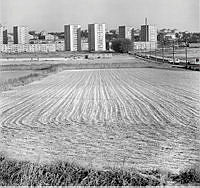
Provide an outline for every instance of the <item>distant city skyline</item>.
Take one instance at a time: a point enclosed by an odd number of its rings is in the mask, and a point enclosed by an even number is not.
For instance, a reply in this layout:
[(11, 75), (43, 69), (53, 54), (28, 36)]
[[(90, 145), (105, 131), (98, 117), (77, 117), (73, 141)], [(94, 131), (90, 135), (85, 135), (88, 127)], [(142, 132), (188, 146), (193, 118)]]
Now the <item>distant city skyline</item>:
[(8, 30), (12, 32), (12, 27), (16, 25), (27, 25), (32, 30), (39, 30), (55, 31), (59, 32), (64, 31), (64, 25), (69, 24), (80, 24), (83, 29), (87, 29), (89, 23), (105, 23), (108, 30), (109, 29), (117, 29), (119, 25), (125, 25), (140, 29), (140, 26), (144, 24), (144, 18), (148, 17), (148, 23), (154, 25), (159, 29), (167, 28), (172, 29), (177, 29), (183, 31), (196, 32), (200, 32), (200, 0), (108, 0), (36, 0), (0, 0), (0, 23), (8, 26)]

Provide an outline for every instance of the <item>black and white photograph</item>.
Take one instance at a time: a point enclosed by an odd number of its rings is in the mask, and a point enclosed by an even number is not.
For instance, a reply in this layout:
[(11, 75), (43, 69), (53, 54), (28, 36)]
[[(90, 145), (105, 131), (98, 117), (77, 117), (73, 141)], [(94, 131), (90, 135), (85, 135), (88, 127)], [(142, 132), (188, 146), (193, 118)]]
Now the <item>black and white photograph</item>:
[(183, 187), (200, 186), (200, 0), (0, 0), (0, 187), (7, 186), (107, 186), (175, 187), (179, 186)]

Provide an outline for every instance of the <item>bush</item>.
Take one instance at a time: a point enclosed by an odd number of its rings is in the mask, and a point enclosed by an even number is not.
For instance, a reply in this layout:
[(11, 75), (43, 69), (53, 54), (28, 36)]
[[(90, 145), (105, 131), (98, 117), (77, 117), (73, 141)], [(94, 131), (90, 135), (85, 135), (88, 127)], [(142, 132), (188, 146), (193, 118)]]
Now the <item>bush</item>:
[(173, 177), (173, 180), (182, 184), (192, 184), (190, 183), (194, 184), (193, 183), (200, 185), (200, 167), (195, 167), (197, 168), (193, 168), (187, 169), (183, 171), (182, 171), (177, 175)]
[(117, 39), (112, 41), (112, 45), (111, 47), (115, 52), (122, 53), (127, 53), (133, 49), (133, 45), (131, 41), (132, 40), (126, 39)]

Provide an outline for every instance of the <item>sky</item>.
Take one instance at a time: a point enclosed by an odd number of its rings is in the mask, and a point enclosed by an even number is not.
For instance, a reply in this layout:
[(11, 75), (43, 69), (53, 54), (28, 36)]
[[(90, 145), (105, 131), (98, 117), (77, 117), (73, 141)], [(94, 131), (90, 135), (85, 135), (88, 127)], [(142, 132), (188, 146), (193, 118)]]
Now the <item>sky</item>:
[(27, 25), (30, 29), (39, 31), (44, 30), (62, 32), (65, 24), (80, 24), (83, 29), (87, 28), (88, 23), (105, 23), (108, 30), (109, 29), (116, 29), (120, 25), (132, 26), (135, 28), (139, 28), (144, 22), (146, 16), (148, 19), (148, 23), (157, 26), (158, 29), (167, 28), (171, 29), (175, 28), (182, 31), (200, 32), (200, 0), (0, 0), (0, 23), (6, 25), (11, 29), (13, 25)]

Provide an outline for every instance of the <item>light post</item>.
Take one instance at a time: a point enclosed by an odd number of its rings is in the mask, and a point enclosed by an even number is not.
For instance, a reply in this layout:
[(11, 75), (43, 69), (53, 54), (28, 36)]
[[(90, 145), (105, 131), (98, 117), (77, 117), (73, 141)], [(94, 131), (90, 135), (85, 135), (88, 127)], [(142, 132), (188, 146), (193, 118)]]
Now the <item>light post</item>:
[(164, 39), (162, 42), (162, 60), (164, 64)]
[(150, 59), (151, 57), (151, 41), (150, 43)]

